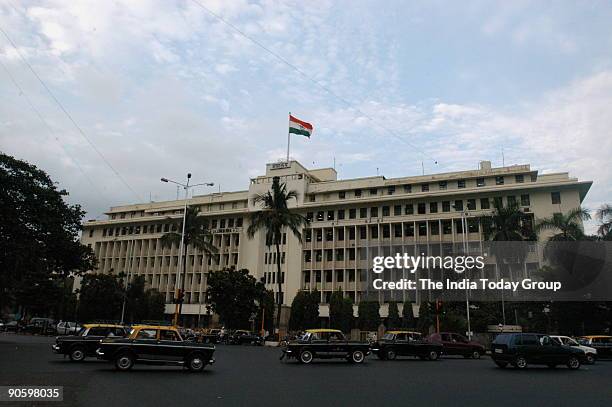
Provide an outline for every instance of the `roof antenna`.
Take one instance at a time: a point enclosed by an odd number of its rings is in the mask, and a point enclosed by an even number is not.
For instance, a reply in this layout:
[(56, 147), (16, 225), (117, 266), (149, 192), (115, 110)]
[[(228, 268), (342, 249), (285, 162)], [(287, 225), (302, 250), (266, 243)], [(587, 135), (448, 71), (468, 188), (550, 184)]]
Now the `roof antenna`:
[(501, 149), (502, 159), (502, 166), (505, 167), (505, 162), (504, 149), (502, 145)]
[(425, 175), (424, 167), (424, 163), (425, 162), (421, 161), (422, 169), (422, 175)]

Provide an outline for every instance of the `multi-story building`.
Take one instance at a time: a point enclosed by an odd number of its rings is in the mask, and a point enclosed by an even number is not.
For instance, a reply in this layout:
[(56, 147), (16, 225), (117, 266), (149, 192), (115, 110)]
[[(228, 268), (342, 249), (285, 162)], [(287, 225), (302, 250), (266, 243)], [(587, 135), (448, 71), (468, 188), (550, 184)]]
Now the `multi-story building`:
[[(188, 246), (183, 313), (195, 321), (195, 316), (205, 315), (206, 273), (226, 267), (246, 268), (258, 279), (263, 279), (270, 290), (277, 291), (276, 256), (274, 248), (267, 245), (263, 232), (250, 239), (246, 235), (250, 214), (257, 209), (252, 198), (268, 190), (275, 175), (298, 195), (289, 205), (311, 221), (304, 230), (302, 243), (289, 232), (283, 238), (281, 260), (284, 305), (290, 305), (298, 290), (318, 290), (321, 295), (320, 316), (326, 317), (332, 292), (339, 289), (357, 303), (366, 298), (378, 298), (381, 302), (410, 300), (406, 292), (371, 290), (371, 260), (373, 255), (409, 251), (421, 244), (450, 244), (466, 238), (470, 244), (481, 242), (484, 236), (476, 218), (491, 211), (496, 201), (504, 205), (516, 204), (534, 220), (579, 207), (593, 182), (572, 178), (566, 173), (539, 174), (527, 164), (493, 168), (490, 162), (481, 162), (480, 169), (387, 179), (383, 176), (338, 180), (336, 171), (331, 168), (309, 170), (296, 161), (267, 164), (265, 174), (251, 179), (248, 190), (207, 194), (190, 198), (187, 205), (199, 206), (201, 215), (207, 217), (218, 253), (209, 257)], [(161, 236), (180, 222), (185, 200), (177, 200), (111, 207), (106, 220), (86, 222), (81, 242), (92, 247), (98, 260), (97, 272), (113, 272), (144, 276), (147, 285), (165, 294), (167, 303), (166, 312), (171, 314), (175, 308), (172, 303), (179, 262), (178, 247), (164, 248), (160, 243)], [(461, 216), (466, 216), (467, 233), (462, 230)]]

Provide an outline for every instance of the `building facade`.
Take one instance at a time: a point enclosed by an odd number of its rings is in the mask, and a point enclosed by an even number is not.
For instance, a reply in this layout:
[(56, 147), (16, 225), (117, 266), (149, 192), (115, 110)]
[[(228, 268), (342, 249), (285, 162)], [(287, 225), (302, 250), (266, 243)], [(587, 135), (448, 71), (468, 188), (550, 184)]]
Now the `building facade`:
[[(504, 205), (517, 204), (534, 221), (579, 207), (593, 182), (570, 177), (568, 173), (539, 174), (527, 164), (494, 168), (485, 160), (474, 170), (387, 179), (383, 176), (338, 180), (335, 169), (328, 168), (309, 170), (296, 161), (267, 164), (265, 174), (251, 179), (248, 190), (195, 196), (188, 200), (188, 205), (195, 205), (208, 220), (218, 254), (207, 256), (192, 247), (187, 248), (184, 313), (190, 321), (207, 321), (205, 298), (207, 273), (227, 267), (245, 268), (277, 295), (276, 254), (273, 246), (267, 246), (263, 232), (250, 239), (246, 235), (250, 213), (259, 210), (252, 198), (269, 190), (273, 177), (277, 177), (299, 196), (289, 205), (311, 221), (304, 230), (302, 243), (289, 232), (283, 236), (281, 251), (282, 302), (289, 306), (298, 290), (318, 290), (321, 295), (320, 316), (328, 316), (328, 303), (333, 291), (341, 290), (356, 303), (365, 299), (377, 299), (383, 304), (390, 301), (419, 301), (405, 292), (372, 290), (371, 260), (373, 256), (418, 250), (420, 244), (445, 246), (466, 239), (471, 245), (482, 243), (484, 236), (476, 218), (491, 211), (496, 201)], [(181, 222), (184, 200), (113, 206), (107, 213), (108, 219), (85, 222), (82, 243), (92, 248), (98, 261), (97, 272), (113, 272), (144, 276), (147, 285), (165, 294), (167, 314), (174, 311), (173, 296), (179, 268), (179, 247), (165, 248), (160, 244), (160, 237)], [(397, 278), (390, 269), (387, 280)], [(387, 315), (384, 305), (380, 314)]]

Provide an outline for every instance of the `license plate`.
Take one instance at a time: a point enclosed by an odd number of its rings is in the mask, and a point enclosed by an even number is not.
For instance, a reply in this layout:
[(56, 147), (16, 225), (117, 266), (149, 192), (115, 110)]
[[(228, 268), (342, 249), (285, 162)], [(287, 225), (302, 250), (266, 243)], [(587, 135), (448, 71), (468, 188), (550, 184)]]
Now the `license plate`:
[(495, 351), (495, 353), (503, 353), (503, 349), (499, 348), (496, 348)]

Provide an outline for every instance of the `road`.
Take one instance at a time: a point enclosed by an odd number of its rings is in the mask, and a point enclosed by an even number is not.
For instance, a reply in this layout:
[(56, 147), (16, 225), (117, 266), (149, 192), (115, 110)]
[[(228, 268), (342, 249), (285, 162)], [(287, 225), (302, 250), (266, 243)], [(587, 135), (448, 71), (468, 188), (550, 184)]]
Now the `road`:
[[(36, 405), (67, 406), (226, 406), (377, 406), (381, 405), (482, 406), (609, 406), (612, 400), (612, 361), (601, 361), (592, 366), (583, 366), (579, 371), (570, 371), (564, 367), (555, 369), (536, 367), (523, 371), (496, 368), (488, 357), (478, 360), (466, 360), (462, 358), (445, 358), (436, 362), (409, 359), (386, 362), (371, 357), (362, 365), (352, 365), (342, 361), (324, 361), (307, 365), (278, 361), (279, 350), (274, 348), (218, 345), (215, 356), (218, 362), (197, 375), (175, 367), (137, 366), (129, 373), (116, 372), (111, 364), (92, 359), (82, 363), (75, 363), (51, 353), (50, 346), (54, 338), (0, 333), (0, 385), (64, 385), (64, 402), (45, 402)], [(35, 405), (19, 401), (15, 406)], [(2, 401), (0, 407), (10, 404)]]

